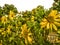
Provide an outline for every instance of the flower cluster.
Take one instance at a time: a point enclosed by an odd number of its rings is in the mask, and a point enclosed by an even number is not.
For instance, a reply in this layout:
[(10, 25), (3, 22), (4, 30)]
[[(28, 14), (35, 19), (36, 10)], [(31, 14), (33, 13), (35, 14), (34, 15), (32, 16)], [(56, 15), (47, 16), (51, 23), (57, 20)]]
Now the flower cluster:
[[(1, 17), (0, 24), (0, 38), (3, 38), (1, 39), (0, 40), (0, 45), (6, 45), (3, 43), (8, 42), (7, 44), (10, 43), (13, 45), (14, 41), (17, 45), (18, 43), (18, 39), (20, 42), (23, 42), (24, 39), (26, 41), (24, 41), (26, 45), (28, 45), (28, 43), (31, 44), (33, 43), (33, 36), (31, 31), (29, 30), (32, 30), (28, 27), (26, 22), (25, 21), (26, 24), (24, 24), (25, 18), (21, 17), (22, 14), (19, 14), (17, 17), (17, 13), (16, 15), (12, 10), (11, 12), (10, 10), (9, 15), (5, 15)], [(32, 16), (30, 21), (34, 21), (34, 17)], [(7, 41), (6, 39), (7, 37)], [(22, 39), (21, 40), (21, 38), (22, 38)], [(5, 40), (5, 41), (4, 42), (4, 40)], [(21, 44), (22, 44), (23, 43), (21, 43)]]

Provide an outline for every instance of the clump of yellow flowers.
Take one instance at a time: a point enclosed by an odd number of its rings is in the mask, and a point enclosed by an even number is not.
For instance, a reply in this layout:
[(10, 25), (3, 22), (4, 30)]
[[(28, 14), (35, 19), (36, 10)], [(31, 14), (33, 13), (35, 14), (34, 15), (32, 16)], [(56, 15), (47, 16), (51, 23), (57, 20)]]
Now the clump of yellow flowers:
[[(33, 43), (33, 38), (32, 34), (30, 30), (30, 27), (29, 29), (26, 23), (22, 25), (21, 26), (22, 21), (21, 23), (20, 19), (24, 19), (20, 16), (16, 16), (16, 14), (12, 11), (10, 9), (9, 15), (5, 15), (1, 17), (1, 23), (0, 27), (1, 25), (0, 31), (1, 37), (2, 35), (5, 41), (5, 37), (9, 39), (8, 40), (10, 43), (13, 39), (14, 41), (14, 36), (17, 40), (17, 38), (15, 37), (17, 34), (18, 38), (21, 31), (21, 34), (20, 36), (24, 38), (25, 42), (26, 45), (28, 45), (28, 43), (31, 44)], [(34, 20), (34, 16), (32, 16), (31, 19), (32, 23)], [(20, 13), (19, 15), (21, 15)], [(2, 26), (3, 26), (3, 27), (2, 28)], [(21, 27), (21, 30), (20, 29)], [(15, 36), (15, 34), (16, 34), (16, 35)], [(10, 38), (11, 38), (11, 39), (10, 40)], [(20, 39), (20, 38), (19, 37), (19, 39)], [(6, 41), (7, 41), (7, 40), (6, 39)], [(22, 39), (22, 41), (23, 41), (23, 40)], [(3, 41), (2, 40), (2, 42), (3, 42)], [(1, 42), (0, 44), (1, 45)]]
[(60, 26), (60, 14), (58, 14), (57, 10), (52, 10), (48, 16), (42, 19), (41, 24), (40, 22), (41, 28), (51, 29), (52, 30), (53, 29), (57, 31), (57, 26)]
[(1, 22), (5, 24), (6, 22), (7, 24), (8, 18), (12, 20), (13, 20), (14, 16), (15, 18), (15, 14), (12, 10), (11, 12), (10, 10), (9, 15), (3, 16), (1, 18)]

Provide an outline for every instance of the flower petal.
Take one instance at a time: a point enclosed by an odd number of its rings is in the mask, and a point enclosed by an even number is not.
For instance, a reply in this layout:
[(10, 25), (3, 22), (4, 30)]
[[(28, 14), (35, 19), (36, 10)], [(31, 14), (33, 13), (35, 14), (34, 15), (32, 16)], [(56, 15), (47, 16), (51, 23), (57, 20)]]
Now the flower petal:
[(40, 25), (42, 25), (46, 24), (46, 22), (41, 22)]
[(49, 29), (49, 23), (47, 23), (47, 29)]
[(50, 16), (55, 16), (57, 14), (57, 10), (52, 10), (49, 15)]
[(54, 29), (57, 30), (57, 28), (55, 24), (52, 24)]
[(46, 27), (46, 23), (45, 25), (41, 25), (41, 28), (45, 28)]
[(55, 25), (60, 26), (60, 23), (58, 22), (54, 22), (54, 24), (57, 24)]
[(53, 19), (56, 21), (60, 22), (60, 19)]
[(52, 30), (52, 22), (50, 25), (50, 29)]
[(28, 40), (31, 45), (32, 42), (32, 38), (28, 36)]

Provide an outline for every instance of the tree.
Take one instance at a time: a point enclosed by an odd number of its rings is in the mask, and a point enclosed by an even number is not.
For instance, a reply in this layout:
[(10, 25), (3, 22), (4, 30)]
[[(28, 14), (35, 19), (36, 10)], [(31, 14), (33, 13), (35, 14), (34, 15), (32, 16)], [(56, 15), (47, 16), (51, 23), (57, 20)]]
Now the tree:
[(3, 15), (8, 15), (10, 10), (14, 12), (15, 14), (19, 12), (18, 11), (17, 9), (14, 5), (10, 4), (12, 5), (6, 4), (2, 7), (0, 5), (0, 17)]
[(52, 8), (56, 10), (60, 11), (60, 0), (54, 0), (53, 7)]

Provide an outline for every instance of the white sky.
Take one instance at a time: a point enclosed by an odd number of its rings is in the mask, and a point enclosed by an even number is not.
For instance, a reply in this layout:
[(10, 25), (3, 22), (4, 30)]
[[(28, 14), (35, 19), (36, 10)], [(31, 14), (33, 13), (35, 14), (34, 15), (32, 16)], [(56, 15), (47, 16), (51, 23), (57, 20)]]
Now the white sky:
[(47, 9), (51, 7), (53, 2), (55, 1), (51, 0), (0, 0), (0, 6), (3, 6), (5, 4), (13, 4), (16, 8), (17, 6), (18, 11), (19, 11), (32, 10), (34, 8), (35, 8), (39, 5), (45, 6), (43, 7)]

